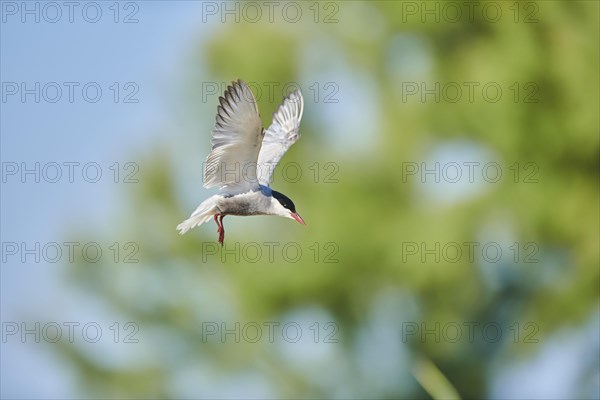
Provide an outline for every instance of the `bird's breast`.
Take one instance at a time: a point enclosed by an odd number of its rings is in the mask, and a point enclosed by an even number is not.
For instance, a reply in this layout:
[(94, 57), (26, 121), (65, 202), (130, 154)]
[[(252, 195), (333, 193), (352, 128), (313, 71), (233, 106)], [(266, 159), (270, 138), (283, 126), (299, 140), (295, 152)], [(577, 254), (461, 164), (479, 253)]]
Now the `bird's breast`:
[(267, 208), (269, 201), (268, 197), (259, 192), (253, 192), (248, 194), (241, 194), (222, 198), (218, 203), (218, 208), (222, 214), (242, 216), (261, 215), (266, 214)]

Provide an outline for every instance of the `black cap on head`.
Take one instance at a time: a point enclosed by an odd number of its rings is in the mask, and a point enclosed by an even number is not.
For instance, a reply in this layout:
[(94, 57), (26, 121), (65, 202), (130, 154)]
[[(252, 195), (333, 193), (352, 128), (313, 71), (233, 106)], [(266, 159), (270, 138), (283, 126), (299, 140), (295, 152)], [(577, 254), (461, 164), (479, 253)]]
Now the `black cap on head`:
[(295, 205), (291, 199), (279, 192), (272, 190), (272, 196), (279, 201), (280, 204), (287, 209), (294, 213), (296, 213)]

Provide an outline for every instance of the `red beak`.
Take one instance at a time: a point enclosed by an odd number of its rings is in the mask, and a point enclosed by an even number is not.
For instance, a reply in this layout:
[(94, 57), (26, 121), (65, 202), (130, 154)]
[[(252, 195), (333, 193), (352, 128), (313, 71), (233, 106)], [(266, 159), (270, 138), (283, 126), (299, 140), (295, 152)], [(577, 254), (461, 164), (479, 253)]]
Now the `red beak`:
[(302, 218), (299, 214), (295, 213), (291, 213), (290, 215), (298, 222), (304, 225), (306, 225), (305, 221)]

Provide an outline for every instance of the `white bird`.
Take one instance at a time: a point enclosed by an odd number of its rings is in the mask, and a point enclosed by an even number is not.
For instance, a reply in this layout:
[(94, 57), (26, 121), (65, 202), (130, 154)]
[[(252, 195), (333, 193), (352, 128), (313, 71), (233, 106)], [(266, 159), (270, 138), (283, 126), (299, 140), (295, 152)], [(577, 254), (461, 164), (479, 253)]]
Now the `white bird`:
[(296, 90), (287, 96), (274, 114), (271, 126), (265, 131), (262, 125), (254, 95), (245, 82), (238, 80), (227, 87), (224, 96), (219, 98), (220, 104), (217, 108), (216, 123), (212, 133), (212, 149), (205, 162), (204, 177), (204, 188), (219, 186), (219, 192), (202, 202), (188, 218), (176, 227), (182, 235), (189, 230), (208, 221), (213, 217), (218, 227), (219, 243), (223, 246), (224, 236), (223, 218), (227, 215), (249, 216), (254, 215), (273, 215), (291, 218), (304, 225), (304, 221), (296, 211), (294, 203), (286, 196), (270, 188), (273, 171), (284, 154), (299, 139), (299, 127), (303, 112), (303, 98), (300, 91)]

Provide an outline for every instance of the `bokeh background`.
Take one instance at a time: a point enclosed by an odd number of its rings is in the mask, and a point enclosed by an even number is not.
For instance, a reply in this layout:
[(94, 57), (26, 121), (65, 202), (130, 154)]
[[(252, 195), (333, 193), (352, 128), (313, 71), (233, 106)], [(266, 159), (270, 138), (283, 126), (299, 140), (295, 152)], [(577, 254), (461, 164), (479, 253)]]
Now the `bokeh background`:
[[(1, 398), (600, 398), (599, 239), (599, 4), (591, 1), (497, 2), (433, 2), (355, 1), (333, 2), (121, 2), (77, 3), (70, 17), (68, 7), (42, 2), (2, 2), (1, 47), (2, 266), (1, 271)], [(306, 103), (300, 140), (285, 157), (272, 186), (293, 198), (308, 227), (279, 218), (226, 218), (226, 247), (216, 248), (216, 227), (211, 223), (180, 237), (174, 229), (210, 191), (202, 189), (202, 163), (208, 152), (218, 97), (228, 82), (241, 77), (254, 88), (264, 125), (292, 85), (301, 87)], [(102, 88), (102, 96), (93, 103), (79, 90), (89, 81)], [(103, 174), (96, 183), (81, 171), (89, 162)], [(98, 257), (80, 251), (89, 242), (103, 251)], [(79, 163), (71, 183), (65, 163)], [(71, 102), (64, 82), (78, 83)], [(61, 165), (62, 177), (53, 183), (55, 164)], [(64, 243), (77, 243), (72, 259)], [(65, 89), (57, 102), (53, 84)], [(22, 83), (34, 92), (21, 96)]]

